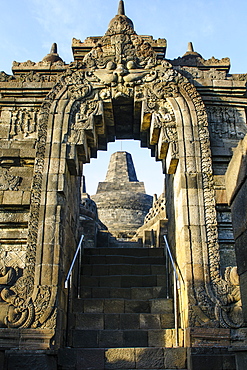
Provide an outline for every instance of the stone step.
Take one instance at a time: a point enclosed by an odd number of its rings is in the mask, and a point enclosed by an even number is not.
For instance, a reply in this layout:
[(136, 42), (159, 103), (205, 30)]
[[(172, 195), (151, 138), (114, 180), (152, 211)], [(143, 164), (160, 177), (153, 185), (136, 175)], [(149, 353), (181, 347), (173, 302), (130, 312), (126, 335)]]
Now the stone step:
[(118, 264), (97, 264), (91, 265), (85, 264), (87, 265), (82, 265), (82, 275), (96, 276), (103, 275), (161, 275), (165, 274), (165, 266), (161, 264), (160, 265), (156, 264), (155, 265), (147, 264), (135, 264), (137, 265), (129, 264), (120, 265)]
[(76, 329), (91, 330), (133, 330), (142, 329), (146, 330), (155, 329), (165, 329), (174, 328), (174, 316), (172, 312), (167, 312), (163, 314), (155, 314), (143, 313), (139, 314), (135, 313), (123, 313), (119, 314), (111, 313), (75, 313), (75, 325)]
[(120, 330), (115, 330), (77, 329), (73, 329), (72, 332), (72, 347), (77, 348), (117, 348), (122, 347), (126, 348), (131, 347), (154, 347), (156, 346), (161, 347), (165, 347), (165, 340), (166, 330), (170, 329), (160, 329), (142, 330), (138, 329)]
[(82, 264), (103, 264), (107, 265), (111, 264), (113, 265), (120, 264), (118, 265), (129, 264), (136, 265), (141, 264), (141, 265), (145, 264), (150, 265), (150, 264), (157, 265), (165, 264), (165, 257), (163, 256), (145, 256), (137, 257), (139, 256), (117, 255), (88, 255), (84, 254), (82, 258)]
[(159, 347), (147, 348), (143, 347), (131, 348), (123, 348), (118, 348), (70, 348), (60, 349), (58, 352), (58, 365), (60, 370), (74, 369), (79, 370), (79, 369), (88, 370), (126, 370), (131, 369), (148, 370), (161, 369), (165, 370), (175, 369), (186, 370), (186, 349), (182, 347), (180, 348), (167, 348)]
[(106, 276), (82, 276), (81, 281), (81, 286), (92, 287), (114, 287), (120, 288), (143, 287), (166, 286), (166, 275), (111, 275)]
[(164, 255), (164, 249), (162, 248), (112, 248), (107, 248), (104, 247), (100, 248), (84, 248), (83, 250), (83, 254), (86, 255), (105, 255), (103, 256), (110, 255), (131, 256), (144, 257), (163, 257)]
[(129, 288), (99, 287), (81, 287), (81, 298), (114, 298), (133, 299), (135, 300), (144, 299), (167, 298), (166, 288), (162, 286), (157, 286), (153, 287), (133, 287)]
[(173, 299), (166, 299), (162, 298), (141, 300), (129, 299), (107, 299), (80, 299), (74, 300), (73, 305), (73, 313), (114, 313), (118, 314), (125, 313), (141, 313), (164, 314), (169, 314), (173, 312)]

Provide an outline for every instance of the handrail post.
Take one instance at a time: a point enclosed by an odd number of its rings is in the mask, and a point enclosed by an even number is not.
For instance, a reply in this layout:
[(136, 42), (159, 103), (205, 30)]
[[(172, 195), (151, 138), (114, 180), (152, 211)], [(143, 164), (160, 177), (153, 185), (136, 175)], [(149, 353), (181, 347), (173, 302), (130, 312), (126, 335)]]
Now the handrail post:
[(175, 346), (178, 347), (178, 315), (177, 297), (177, 283), (175, 271), (173, 272), (174, 282), (174, 313), (175, 331)]
[(166, 291), (167, 299), (171, 298), (170, 297), (170, 286), (169, 271), (169, 265), (168, 252), (167, 248), (165, 248), (166, 262)]
[(72, 283), (72, 273), (76, 260), (79, 254), (78, 266), (77, 277), (77, 298), (80, 298), (80, 292), (81, 288), (80, 284), (81, 272), (81, 268), (82, 248), (82, 243), (84, 238), (83, 234), (81, 237), (75, 253), (71, 264), (66, 278), (64, 283), (65, 289), (68, 289), (67, 302), (67, 312), (66, 333), (66, 345), (68, 348), (69, 342), (69, 324), (70, 304), (71, 293)]
[(70, 301), (71, 285), (71, 275), (70, 275), (68, 284), (68, 288), (67, 305), (67, 312), (66, 329), (66, 338), (65, 336), (66, 343), (66, 347), (70, 346), (69, 345), (69, 319), (70, 305)]
[[(178, 291), (180, 288), (180, 284), (175, 263), (173, 258), (171, 252), (167, 239), (166, 235), (164, 235), (165, 244), (166, 248), (166, 258), (168, 261), (168, 255), (173, 269), (173, 277), (174, 277), (173, 281), (174, 287), (173, 286), (174, 292), (174, 312), (175, 340), (175, 346), (179, 346), (179, 330), (178, 325), (179, 327), (178, 318)], [(166, 261), (166, 266), (167, 270), (169, 269), (169, 265)], [(169, 274), (169, 270), (168, 272), (167, 276)], [(168, 283), (167, 286), (168, 288)], [(168, 295), (169, 297), (169, 292)]]
[(78, 267), (77, 278), (77, 298), (79, 299), (81, 296), (81, 266), (82, 252), (82, 248), (80, 248), (79, 253)]

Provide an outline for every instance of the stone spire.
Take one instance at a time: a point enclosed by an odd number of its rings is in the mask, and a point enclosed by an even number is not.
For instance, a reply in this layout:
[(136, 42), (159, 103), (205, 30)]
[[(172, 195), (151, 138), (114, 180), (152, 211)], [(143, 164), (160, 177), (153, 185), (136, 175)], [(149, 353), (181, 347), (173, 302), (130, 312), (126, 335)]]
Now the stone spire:
[(131, 182), (138, 182), (131, 154), (124, 151), (119, 151), (112, 154), (110, 160), (107, 173), (106, 175), (105, 182), (109, 182), (118, 181), (122, 183)]
[(90, 198), (96, 203), (100, 220), (116, 238), (122, 238), (126, 239), (133, 237), (137, 229), (142, 226), (146, 215), (152, 206), (152, 196), (146, 194), (144, 183), (138, 181), (131, 154), (124, 151), (119, 151), (112, 154), (110, 160), (106, 177), (104, 182), (100, 182), (98, 185), (97, 193)]
[(62, 61), (62, 62), (64, 61), (60, 58), (58, 53), (57, 52), (57, 44), (55, 43), (53, 43), (51, 47), (50, 53), (45, 56), (42, 61), (50, 62), (53, 63), (58, 61)]
[(118, 14), (111, 20), (109, 24), (108, 29), (112, 27), (112, 26), (117, 27), (117, 26), (124, 29), (123, 27), (125, 23), (126, 24), (132, 28), (134, 29), (134, 26), (132, 20), (128, 18), (125, 14), (124, 2), (125, 1), (121, 0), (119, 2), (118, 10)]
[(188, 42), (188, 47), (187, 52), (182, 56), (185, 57), (192, 58), (190, 57), (198, 58), (196, 57), (202, 58), (202, 56), (198, 53), (194, 51), (193, 43), (192, 42)]
[(125, 16), (124, 1), (122, 0), (120, 0), (119, 3), (118, 11), (118, 15), (124, 15)]
[(187, 52), (191, 52), (189, 53), (194, 52), (194, 50), (192, 42), (189, 42), (188, 44), (188, 48)]

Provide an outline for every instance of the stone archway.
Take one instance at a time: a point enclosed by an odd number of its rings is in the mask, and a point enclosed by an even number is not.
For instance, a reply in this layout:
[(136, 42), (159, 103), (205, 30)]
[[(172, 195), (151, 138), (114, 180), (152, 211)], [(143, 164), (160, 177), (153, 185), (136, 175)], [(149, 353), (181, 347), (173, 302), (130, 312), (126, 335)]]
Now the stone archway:
[[(170, 239), (175, 249), (179, 266), (186, 285), (182, 302), (184, 322), (184, 326), (193, 326), (204, 322), (212, 325), (215, 319), (215, 305), (220, 310), (221, 305), (227, 305), (226, 295), (227, 283), (220, 277), (217, 244), (217, 234), (213, 204), (213, 189), (211, 179), (211, 163), (205, 110), (202, 102), (192, 86), (167, 64), (159, 64), (148, 73), (152, 76), (151, 81), (143, 81), (131, 87), (131, 96), (126, 97), (128, 102), (133, 101), (133, 106), (138, 106), (141, 114), (140, 137), (149, 139), (149, 143), (154, 146), (157, 157), (163, 160), (176, 185), (173, 189), (175, 219), (181, 218), (176, 226), (170, 227)], [(77, 192), (81, 168), (81, 164), (87, 162), (97, 148), (98, 143), (106, 136), (107, 128), (104, 117), (108, 115), (114, 118), (114, 99), (123, 101), (125, 97), (121, 91), (113, 95), (111, 88), (105, 84), (98, 85), (87, 80), (83, 71), (76, 71), (64, 77), (47, 99), (50, 103), (49, 112), (45, 112), (48, 104), (44, 104), (40, 123), (44, 130), (45, 124), (50, 125), (51, 140), (47, 141), (50, 151), (48, 156), (41, 150), (43, 143), (40, 135), (40, 162), (44, 165), (37, 167), (41, 173), (37, 178), (37, 183), (43, 177), (47, 177), (46, 186), (43, 190), (47, 204), (40, 202), (40, 210), (47, 206), (46, 212), (52, 212), (52, 219), (46, 218), (44, 232), (40, 237), (43, 241), (43, 251), (49, 246), (50, 254), (42, 254), (41, 269), (36, 270), (36, 278), (40, 285), (57, 286), (60, 276), (56, 269), (62, 267), (65, 261), (66, 251), (58, 252), (60, 245), (67, 245), (63, 225), (57, 225), (53, 215), (62, 211), (68, 218), (70, 213), (63, 199), (68, 191), (68, 185), (60, 188), (59, 182), (67, 170), (70, 174), (70, 191), (76, 199), (75, 208), (71, 213), (75, 215), (79, 200)], [(60, 227), (59, 240), (50, 239), (56, 227)], [(45, 317), (49, 317), (48, 313), (55, 305), (50, 300)], [(54, 255), (58, 257), (59, 267), (54, 260)], [(47, 266), (52, 270), (48, 275)], [(64, 166), (60, 175), (60, 166)], [(225, 320), (224, 325), (231, 323)], [(116, 92), (115, 85), (112, 90)], [(62, 113), (57, 115), (57, 110)]]
[(57, 343), (63, 340), (61, 331), (65, 321), (65, 292), (62, 287), (64, 277), (78, 240), (79, 232), (80, 177), (83, 163), (88, 162), (95, 153), (117, 137), (139, 139), (143, 146), (151, 146), (157, 159), (162, 160), (164, 169), (169, 176), (167, 183), (170, 199), (168, 212), (174, 222), (169, 225), (168, 233), (184, 282), (181, 302), (184, 328), (199, 325), (237, 327), (242, 324), (231, 319), (228, 295), (232, 288), (231, 284), (220, 275), (219, 255), (212, 175), (212, 165), (205, 107), (195, 88), (165, 60), (159, 60), (150, 44), (136, 34), (130, 21), (124, 14), (119, 14), (111, 22), (105, 37), (85, 56), (83, 65), (72, 64), (47, 96), (40, 111), (38, 139), (32, 191), (26, 264), (23, 276), (14, 288), (17, 296), (21, 294), (26, 300), (27, 307), (32, 301), (32, 308), (28, 308), (29, 318), (20, 326), (24, 327), (57, 329)]

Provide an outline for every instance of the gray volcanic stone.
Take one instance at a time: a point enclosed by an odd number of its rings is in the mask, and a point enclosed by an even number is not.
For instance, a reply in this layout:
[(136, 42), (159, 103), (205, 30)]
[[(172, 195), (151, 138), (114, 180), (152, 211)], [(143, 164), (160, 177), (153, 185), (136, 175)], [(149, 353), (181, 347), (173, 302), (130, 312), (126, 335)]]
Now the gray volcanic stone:
[(131, 154), (123, 151), (111, 154), (113, 155), (111, 156), (105, 181), (98, 184), (97, 194), (91, 197), (97, 205), (99, 218), (107, 227), (110, 232), (117, 238), (126, 239), (131, 238), (139, 227), (143, 225), (144, 219), (150, 208), (152, 207), (153, 197), (145, 193), (144, 183), (138, 181)]

